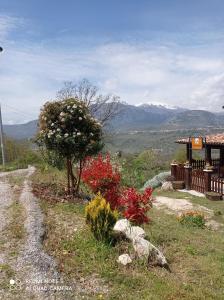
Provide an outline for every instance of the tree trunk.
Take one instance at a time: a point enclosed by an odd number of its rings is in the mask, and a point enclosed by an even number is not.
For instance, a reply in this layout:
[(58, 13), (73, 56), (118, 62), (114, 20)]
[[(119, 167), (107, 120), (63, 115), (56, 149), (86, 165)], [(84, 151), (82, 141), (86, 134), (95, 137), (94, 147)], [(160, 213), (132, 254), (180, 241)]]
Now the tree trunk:
[(83, 160), (80, 160), (79, 165), (78, 179), (76, 187), (76, 193), (78, 193), (80, 185), (82, 173), (83, 164)]
[(67, 193), (70, 194), (71, 193), (70, 186), (70, 167), (69, 160), (67, 157)]

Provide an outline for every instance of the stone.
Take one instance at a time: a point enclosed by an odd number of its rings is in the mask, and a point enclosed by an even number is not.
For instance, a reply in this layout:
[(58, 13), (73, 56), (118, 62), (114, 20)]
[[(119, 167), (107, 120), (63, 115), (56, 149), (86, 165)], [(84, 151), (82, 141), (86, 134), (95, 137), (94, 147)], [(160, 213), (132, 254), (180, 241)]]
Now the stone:
[(126, 265), (132, 262), (132, 260), (129, 255), (130, 254), (123, 254), (119, 256), (117, 262), (123, 264), (121, 265)]
[(133, 240), (133, 246), (135, 251), (138, 256), (138, 257), (142, 258), (144, 257), (148, 257), (150, 248), (150, 244), (149, 241), (148, 241), (141, 237), (138, 237)]
[(121, 232), (125, 234), (125, 233), (131, 226), (130, 222), (126, 219), (121, 219), (119, 220), (118, 220), (114, 226), (113, 230), (116, 232)]
[(137, 237), (137, 238), (133, 240), (133, 246), (136, 253), (140, 258), (146, 258), (148, 262), (149, 266), (160, 266), (165, 268), (169, 270), (170, 271), (167, 261), (165, 257), (161, 251), (148, 241), (141, 237)]
[(173, 187), (172, 182), (168, 181), (167, 181), (163, 183), (161, 187), (161, 190), (164, 191), (172, 191), (173, 189)]
[(127, 238), (131, 240), (133, 240), (138, 237), (140, 237), (144, 238), (145, 236), (145, 232), (141, 227), (137, 226), (130, 226), (130, 228), (129, 226), (125, 232), (124, 232)]

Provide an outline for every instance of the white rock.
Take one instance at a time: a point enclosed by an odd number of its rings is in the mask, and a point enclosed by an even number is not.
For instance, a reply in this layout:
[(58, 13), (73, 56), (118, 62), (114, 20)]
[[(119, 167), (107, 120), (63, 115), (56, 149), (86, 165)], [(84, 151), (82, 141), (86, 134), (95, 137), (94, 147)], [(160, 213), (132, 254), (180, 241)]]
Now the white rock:
[(143, 257), (148, 257), (150, 249), (150, 245), (149, 241), (148, 241), (141, 237), (138, 237), (133, 240), (133, 245), (134, 249), (138, 256), (138, 257), (142, 258)]
[(161, 190), (164, 191), (169, 191), (173, 190), (173, 187), (171, 182), (169, 181), (167, 181), (163, 183), (161, 187)]
[(121, 265), (126, 265), (132, 262), (132, 260), (128, 254), (123, 254), (119, 256), (117, 262), (123, 264)]
[(167, 261), (165, 257), (161, 251), (148, 241), (143, 238), (139, 237), (133, 240), (133, 246), (135, 251), (140, 258), (147, 258), (149, 264), (152, 265), (156, 265), (167, 268), (169, 269)]
[(125, 233), (131, 226), (130, 222), (126, 219), (121, 219), (117, 221), (113, 229), (114, 231), (119, 232)]
[(140, 237), (144, 238), (145, 236), (145, 232), (141, 227), (137, 226), (130, 226), (130, 228), (129, 226), (125, 232), (126, 237), (131, 240), (133, 240), (138, 237)]

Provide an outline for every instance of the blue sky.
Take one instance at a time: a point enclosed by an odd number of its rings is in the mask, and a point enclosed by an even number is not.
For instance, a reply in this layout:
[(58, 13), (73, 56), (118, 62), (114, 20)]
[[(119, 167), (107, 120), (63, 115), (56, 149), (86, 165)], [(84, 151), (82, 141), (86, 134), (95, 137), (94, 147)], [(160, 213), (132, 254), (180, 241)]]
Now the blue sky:
[(67, 0), (61, 1), (53, 0), (0, 0), (0, 45), (4, 48), (4, 52), (0, 54), (0, 97), (3, 109), (5, 123), (14, 123), (27, 121), (37, 117), (41, 105), (48, 99), (54, 99), (56, 92), (66, 80), (78, 81), (83, 78), (87, 78), (99, 87), (102, 92), (117, 94), (122, 100), (135, 105), (142, 103), (163, 103), (170, 106), (182, 106), (195, 109), (201, 108), (220, 112), (224, 99), (224, 0), (155, 0), (151, 1), (139, 0)]

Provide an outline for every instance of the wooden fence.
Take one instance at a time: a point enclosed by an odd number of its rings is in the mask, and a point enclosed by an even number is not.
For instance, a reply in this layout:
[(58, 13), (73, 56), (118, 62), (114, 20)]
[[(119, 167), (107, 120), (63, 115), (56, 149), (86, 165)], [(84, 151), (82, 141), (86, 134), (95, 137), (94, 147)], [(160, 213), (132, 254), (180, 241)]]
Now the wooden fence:
[[(192, 163), (192, 169), (203, 169), (205, 168), (205, 164), (206, 164), (205, 160), (194, 160)], [(212, 166), (215, 166), (213, 167), (218, 168), (220, 164), (220, 160), (218, 159), (212, 159)]]
[(181, 164), (177, 166), (177, 169), (176, 176), (175, 180), (182, 181), (186, 180), (185, 179), (185, 172), (184, 165)]
[(221, 194), (224, 195), (224, 179), (214, 175), (211, 178), (211, 191), (213, 191)]
[(191, 187), (191, 189), (195, 190), (201, 193), (204, 193), (205, 191), (205, 175), (203, 170), (201, 169), (194, 169), (196, 170), (192, 170)]

